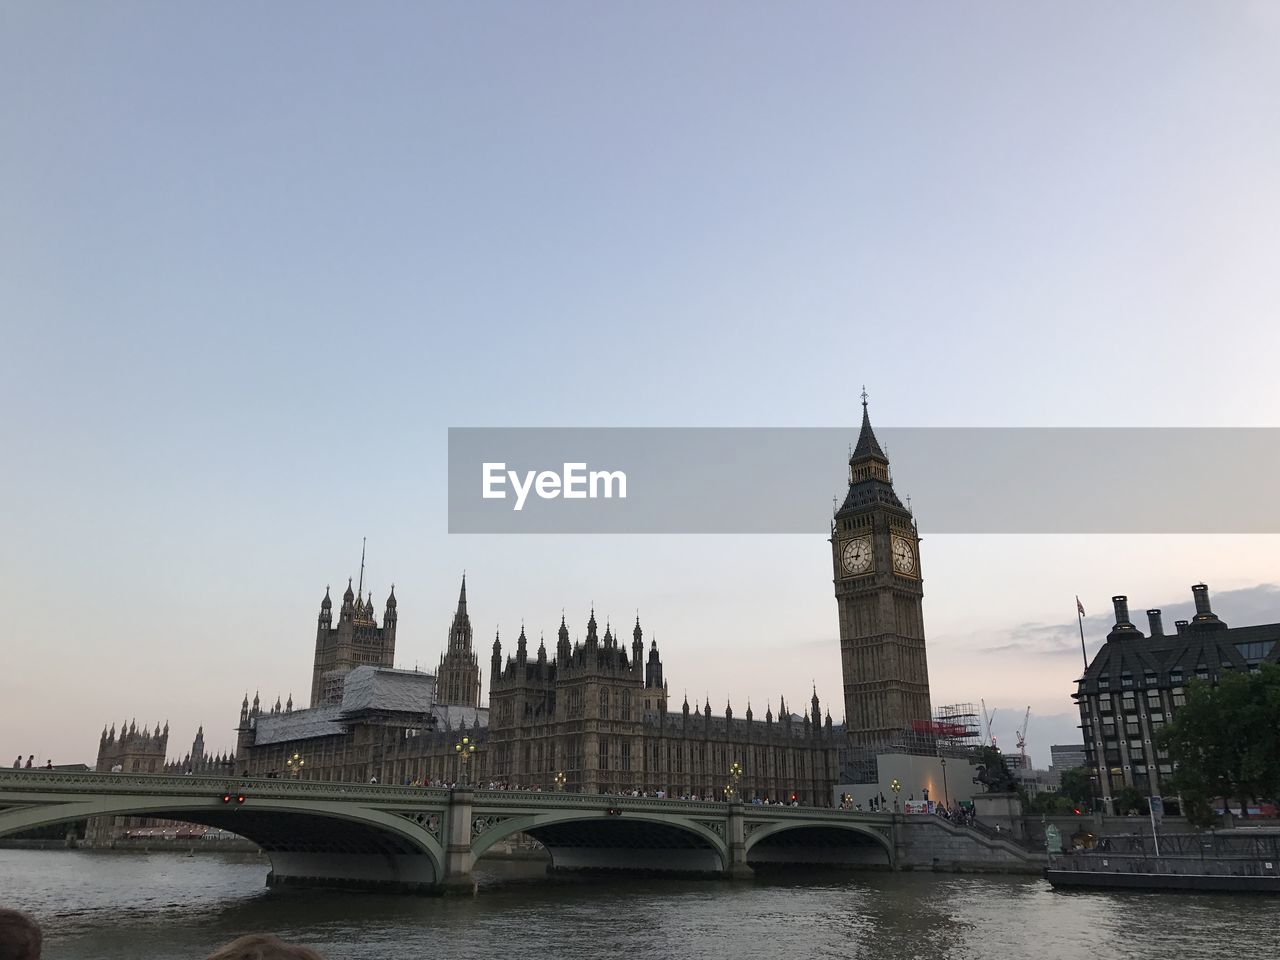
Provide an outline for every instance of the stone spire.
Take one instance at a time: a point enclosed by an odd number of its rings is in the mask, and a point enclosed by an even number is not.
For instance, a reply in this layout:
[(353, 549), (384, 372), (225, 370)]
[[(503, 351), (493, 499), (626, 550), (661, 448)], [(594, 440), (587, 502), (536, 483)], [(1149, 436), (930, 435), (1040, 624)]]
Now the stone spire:
[(849, 490), (843, 503), (836, 513), (837, 517), (859, 510), (876, 503), (888, 504), (906, 511), (893, 489), (889, 469), (889, 461), (876, 437), (869, 418), (865, 388), (863, 394), (863, 418), (858, 440), (849, 457)]

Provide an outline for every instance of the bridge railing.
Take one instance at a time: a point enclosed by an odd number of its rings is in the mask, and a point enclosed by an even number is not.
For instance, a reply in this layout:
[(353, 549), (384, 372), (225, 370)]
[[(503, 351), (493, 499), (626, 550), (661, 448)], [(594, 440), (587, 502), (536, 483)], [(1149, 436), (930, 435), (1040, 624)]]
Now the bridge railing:
[(301, 797), (388, 800), (408, 799), (422, 801), (448, 802), (448, 789), (368, 784), (352, 782), (284, 779), (261, 777), (119, 773), (0, 770), (0, 790), (15, 790), (28, 792), (125, 793), (138, 792), (175, 795), (216, 794), (228, 789), (250, 791), (257, 797)]
[[(140, 792), (155, 795), (215, 795), (227, 790), (243, 790), (257, 797), (393, 801), (440, 804), (448, 803), (451, 793), (448, 788), (284, 778), (196, 774), (188, 775), (0, 769), (0, 790), (94, 794)], [(636, 812), (682, 811), (707, 816), (723, 816), (728, 812), (727, 802), (566, 792), (493, 790), (472, 787), (475, 806), (514, 809), (578, 808), (589, 809), (613, 808)], [(812, 820), (816, 817), (837, 821), (862, 820), (879, 823), (891, 820), (887, 814), (848, 811), (827, 807), (797, 807), (743, 803), (743, 815), (779, 819)]]

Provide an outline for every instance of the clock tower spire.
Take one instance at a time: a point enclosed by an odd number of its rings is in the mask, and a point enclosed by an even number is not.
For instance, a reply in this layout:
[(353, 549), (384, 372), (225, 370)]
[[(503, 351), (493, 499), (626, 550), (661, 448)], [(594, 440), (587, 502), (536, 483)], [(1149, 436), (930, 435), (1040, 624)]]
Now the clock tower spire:
[(858, 440), (849, 457), (848, 491), (832, 522), (833, 583), (838, 610), (846, 722), (850, 742), (861, 746), (883, 745), (898, 739), (916, 721), (930, 721), (931, 712), (922, 610), (922, 585), (915, 520), (894, 491), (887, 458), (870, 424), (865, 387), (862, 394), (863, 416)]

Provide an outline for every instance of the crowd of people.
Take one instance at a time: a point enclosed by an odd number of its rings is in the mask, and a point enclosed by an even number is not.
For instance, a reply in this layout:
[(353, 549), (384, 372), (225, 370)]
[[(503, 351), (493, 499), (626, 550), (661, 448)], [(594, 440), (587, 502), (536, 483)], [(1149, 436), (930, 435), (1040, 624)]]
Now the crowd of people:
[[(288, 943), (268, 934), (250, 934), (237, 938), (210, 954), (206, 960), (325, 960), (320, 954), (305, 946)], [(0, 960), (41, 960), (43, 944), (43, 936), (39, 924), (28, 914), (15, 910), (0, 908)]]

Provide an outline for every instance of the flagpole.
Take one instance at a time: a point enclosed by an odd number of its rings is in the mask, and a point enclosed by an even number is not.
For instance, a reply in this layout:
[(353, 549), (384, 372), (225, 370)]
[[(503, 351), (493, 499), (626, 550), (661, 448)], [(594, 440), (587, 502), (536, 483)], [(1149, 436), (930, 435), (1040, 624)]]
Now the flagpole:
[(1077, 595), (1077, 612), (1082, 654), (1085, 672), (1087, 673), (1088, 665), (1088, 661), (1083, 630), (1083, 610)]

